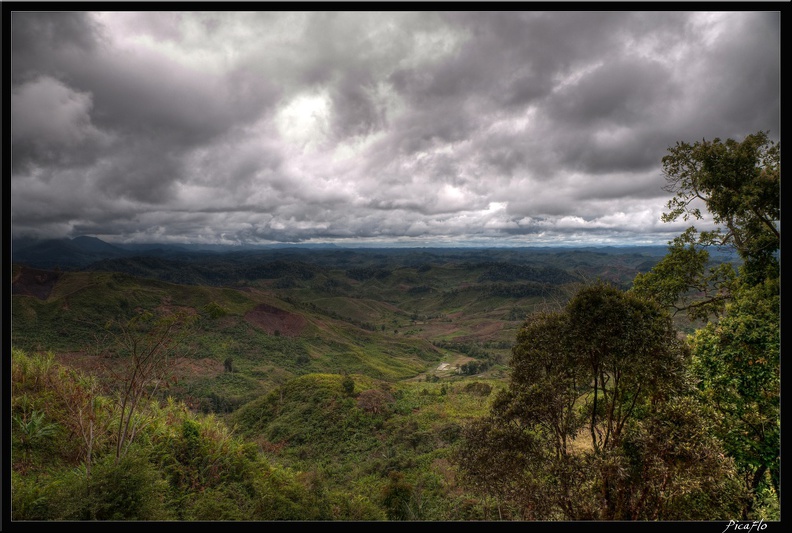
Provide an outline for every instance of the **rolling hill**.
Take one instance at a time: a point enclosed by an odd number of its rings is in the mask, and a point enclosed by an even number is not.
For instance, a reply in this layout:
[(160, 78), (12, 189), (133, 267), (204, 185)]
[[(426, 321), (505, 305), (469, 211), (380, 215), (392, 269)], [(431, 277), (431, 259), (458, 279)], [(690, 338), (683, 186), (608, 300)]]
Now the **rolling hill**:
[(94, 370), (113, 363), (107, 356), (108, 321), (125, 321), (144, 310), (162, 314), (180, 310), (197, 318), (190, 340), (190, 357), (179, 361), (173, 394), (204, 411), (226, 413), (296, 377), (314, 373), (352, 373), (392, 382), (423, 379), (434, 374), (505, 376), (512, 342), (528, 312), (560, 306), (578, 285), (602, 277), (622, 286), (659, 258), (656, 250), (460, 249), (326, 249), (278, 248), (217, 253), (173, 247), (152, 255), (135, 255), (96, 239), (82, 238), (26, 248), (28, 255), (43, 248), (81, 250), (83, 260), (93, 254), (106, 256), (80, 268), (51, 270), (20, 260), (13, 268), (12, 342), (16, 349), (54, 351), (62, 361)]

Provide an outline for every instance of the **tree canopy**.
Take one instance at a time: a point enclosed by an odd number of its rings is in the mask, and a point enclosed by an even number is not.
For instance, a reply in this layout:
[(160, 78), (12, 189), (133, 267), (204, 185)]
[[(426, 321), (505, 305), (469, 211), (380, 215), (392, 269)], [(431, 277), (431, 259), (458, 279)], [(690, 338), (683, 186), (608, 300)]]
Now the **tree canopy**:
[[(732, 463), (719, 453), (720, 445), (709, 433), (709, 419), (700, 412), (686, 371), (690, 355), (687, 345), (678, 337), (668, 313), (659, 305), (601, 283), (581, 289), (560, 312), (535, 314), (527, 320), (519, 334), (513, 352), (510, 387), (496, 398), (490, 416), (471, 426), (460, 452), (460, 464), (468, 479), (482, 490), (501, 499), (514, 515), (524, 519), (712, 519), (739, 500)], [(666, 427), (668, 416), (686, 421), (679, 427)]]
[[(662, 160), (666, 183), (665, 190), (673, 194), (662, 217), (663, 222), (704, 220), (707, 213), (716, 226), (714, 230), (700, 231), (693, 225), (671, 242), (667, 256), (648, 273), (637, 276), (632, 290), (677, 310), (686, 309), (692, 318), (703, 318), (721, 313), (726, 302), (733, 293), (735, 280), (753, 285), (779, 276), (780, 222), (780, 144), (769, 139), (768, 133), (762, 131), (747, 136), (740, 142), (733, 139), (677, 143)], [(734, 249), (742, 262), (739, 275), (729, 262), (710, 266), (708, 247)]]

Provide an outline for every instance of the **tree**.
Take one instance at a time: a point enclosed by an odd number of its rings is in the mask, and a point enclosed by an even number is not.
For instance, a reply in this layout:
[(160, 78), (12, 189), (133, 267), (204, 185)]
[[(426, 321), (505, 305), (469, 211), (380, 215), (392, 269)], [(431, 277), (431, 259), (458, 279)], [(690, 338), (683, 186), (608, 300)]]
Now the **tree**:
[[(669, 252), (652, 271), (635, 277), (633, 291), (652, 298), (667, 306), (688, 310), (692, 318), (703, 318), (720, 313), (733, 292), (736, 276), (729, 263), (709, 267), (708, 247), (735, 249), (742, 262), (740, 277), (742, 283), (753, 285), (779, 275), (778, 251), (780, 247), (780, 144), (770, 140), (766, 131), (746, 136), (742, 143), (729, 138), (724, 142), (718, 139), (693, 143), (678, 142), (662, 160), (666, 184), (665, 190), (674, 195), (667, 205), (669, 211), (662, 215), (663, 222), (703, 220), (702, 207), (716, 225), (715, 230), (699, 232), (693, 225), (670, 243)], [(693, 301), (686, 297), (690, 293), (697, 297)]]
[(157, 316), (150, 312), (142, 312), (127, 322), (118, 322), (107, 324), (115, 342), (116, 356), (123, 358), (120, 372), (114, 372), (119, 383), (118, 422), (116, 433), (116, 461), (120, 460), (133, 440), (142, 423), (136, 416), (138, 407), (143, 398), (153, 395), (162, 384), (167, 382), (168, 375), (176, 356), (184, 353), (187, 347), (185, 340), (189, 333), (189, 327), (193, 322), (193, 317), (179, 312)]
[(354, 396), (355, 383), (352, 377), (347, 374), (345, 374), (342, 380), (341, 384), (344, 391), (347, 396)]
[[(693, 225), (671, 242), (668, 253), (650, 272), (636, 277), (631, 292), (676, 310), (687, 310), (690, 317), (705, 320), (707, 324), (690, 337), (693, 356), (693, 369), (701, 395), (719, 416), (717, 432), (730, 456), (734, 458), (753, 496), (743, 508), (743, 517), (751, 516), (757, 495), (768, 486), (778, 495), (780, 397), (780, 144), (771, 141), (765, 131), (746, 136), (741, 143), (731, 139), (676, 144), (662, 160), (668, 191), (674, 194), (662, 219), (666, 222), (704, 218), (702, 208), (712, 217), (717, 229), (699, 233)], [(730, 263), (710, 264), (708, 249), (729, 247), (737, 251), (741, 264), (737, 270)]]
[(764, 284), (748, 288), (743, 286), (727, 307), (725, 316), (716, 323), (709, 323), (692, 336), (694, 368), (702, 394), (720, 415), (717, 433), (743, 473), (746, 487), (755, 498), (748, 500), (743, 508), (743, 518), (748, 519), (754, 511), (756, 498), (763, 489), (772, 487), (772, 492), (777, 496), (780, 490), (780, 298), (777, 280), (767, 280)]
[(356, 406), (360, 409), (367, 413), (377, 415), (385, 413), (387, 410), (389, 405), (394, 401), (394, 397), (390, 393), (377, 389), (368, 389), (358, 394), (356, 401)]
[[(663, 416), (693, 392), (686, 375), (690, 352), (673, 327), (670, 315), (658, 304), (601, 283), (581, 289), (560, 312), (532, 314), (520, 331), (512, 355), (510, 386), (496, 397), (490, 416), (469, 426), (457, 460), (470, 482), (501, 501), (521, 519), (663, 519), (672, 515), (679, 519), (713, 519), (734, 501), (714, 499), (703, 506), (688, 505), (682, 512), (676, 502), (692, 497), (704, 486), (731, 496), (735, 490), (722, 490), (734, 480), (731, 463), (719, 453), (718, 441), (696, 439), (708, 422), (705, 417), (694, 417), (690, 427), (673, 428), (662, 442), (649, 439), (662, 426)], [(633, 499), (628, 495), (644, 493), (646, 497)], [(655, 467), (645, 467), (654, 460)]]

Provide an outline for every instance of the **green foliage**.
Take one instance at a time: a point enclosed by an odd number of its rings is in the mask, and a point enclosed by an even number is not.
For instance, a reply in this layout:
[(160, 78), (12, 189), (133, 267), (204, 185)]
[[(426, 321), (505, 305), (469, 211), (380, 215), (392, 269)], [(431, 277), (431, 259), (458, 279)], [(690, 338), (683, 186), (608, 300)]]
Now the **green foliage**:
[(780, 145), (770, 140), (767, 133), (762, 131), (746, 136), (742, 142), (729, 139), (676, 144), (663, 159), (663, 170), (668, 183), (667, 190), (676, 194), (668, 204), (670, 211), (664, 215), (663, 221), (672, 221), (681, 217), (685, 220), (703, 218), (697, 201), (702, 202), (720, 228), (700, 235), (701, 244), (734, 245), (745, 262), (745, 277), (751, 284), (768, 277), (777, 277), (779, 264), (775, 254), (780, 245)]
[(353, 379), (349, 375), (345, 375), (342, 381), (342, 387), (346, 395), (351, 396), (354, 394), (355, 387), (355, 383)]
[(346, 272), (346, 276), (357, 281), (366, 281), (372, 279), (382, 280), (391, 275), (391, 271), (384, 268), (372, 267), (361, 267), (347, 270)]
[(356, 400), (356, 406), (363, 411), (369, 414), (378, 415), (389, 412), (394, 401), (394, 397), (387, 391), (379, 389), (368, 389), (358, 394)]
[(254, 478), (253, 484), (255, 492), (253, 513), (264, 520), (295, 520), (310, 519), (301, 503), (308, 495), (306, 490), (298, 484), (280, 468), (264, 470)]
[(732, 264), (726, 262), (713, 265), (710, 261), (710, 255), (706, 248), (696, 241), (696, 231), (691, 228), (674, 239), (665, 258), (653, 267), (651, 271), (636, 275), (631, 291), (638, 295), (655, 301), (675, 312), (686, 311), (691, 320), (703, 319), (721, 314), (729, 297), (736, 278), (736, 273)]
[[(664, 389), (672, 389), (678, 385), (687, 354), (684, 345), (679, 341), (668, 316), (657, 306), (605, 285), (601, 284), (581, 290), (568, 304), (563, 313), (539, 314), (529, 319), (519, 334), (512, 361), (512, 387), (521, 404), (529, 404), (531, 411), (521, 414), (528, 420), (554, 420), (547, 428), (555, 433), (560, 453), (567, 454), (567, 438), (574, 437), (584, 421), (588, 423), (592, 446), (595, 450), (615, 444), (637, 405), (648, 399), (662, 396)], [(583, 401), (586, 407), (583, 419), (579, 407)]]
[(329, 515), (325, 520), (364, 521), (381, 521), (387, 519), (387, 514), (382, 508), (368, 496), (360, 494), (351, 495), (343, 491), (333, 491), (328, 494)]
[[(676, 195), (669, 202), (663, 221), (703, 219), (703, 208), (718, 226), (715, 230), (700, 233), (692, 226), (674, 240), (666, 257), (649, 272), (636, 278), (633, 289), (635, 293), (677, 310), (686, 309), (692, 319), (710, 320), (692, 335), (693, 369), (703, 398), (718, 416), (715, 433), (739, 469), (751, 494), (741, 512), (743, 518), (759, 515), (774, 507), (773, 498), (779, 487), (780, 433), (780, 145), (769, 140), (766, 131), (748, 135), (741, 143), (731, 139), (677, 144), (662, 161), (668, 190)], [(730, 264), (709, 265), (707, 249), (731, 247), (737, 252), (742, 263), (736, 271)]]
[[(688, 350), (678, 338), (669, 317), (660, 306), (602, 283), (581, 289), (561, 312), (534, 314), (520, 331), (513, 353), (510, 387), (496, 396), (490, 416), (469, 425), (456, 459), (472, 487), (505, 503), (515, 518), (551, 520), (676, 519), (711, 519), (740, 506), (732, 464), (719, 453), (719, 443), (709, 435), (707, 421), (685, 397), (691, 391), (686, 378)], [(706, 499), (700, 492), (722, 494)]]
[(132, 443), (142, 421), (138, 415), (138, 406), (142, 400), (150, 396), (160, 384), (167, 381), (174, 358), (184, 354), (187, 339), (196, 317), (180, 312), (158, 315), (144, 310), (126, 322), (110, 321), (107, 326), (113, 339), (112, 352), (126, 359), (119, 374), (116, 389), (120, 399), (119, 403), (118, 424), (116, 432), (116, 460), (120, 459)]
[(357, 398), (349, 397), (343, 386), (344, 376), (328, 374), (315, 374), (295, 378), (269, 394), (246, 405), (233, 414), (231, 419), (245, 435), (260, 435), (273, 443), (286, 443), (298, 451), (301, 459), (321, 456), (338, 457), (348, 454), (360, 453), (372, 448), (377, 442), (372, 432), (381, 422), (381, 417), (386, 414), (387, 401), (377, 395), (382, 391), (363, 390), (357, 394)]
[(545, 493), (556, 485), (550, 482), (550, 474), (545, 472), (550, 458), (544, 455), (552, 449), (552, 444), (542, 433), (531, 430), (518, 420), (503, 417), (494, 409), (490, 416), (479, 418), (467, 425), (463, 432), (463, 442), (455, 450), (454, 460), (460, 467), (463, 482), (477, 493), (494, 498), (499, 502), (515, 509), (517, 515), (508, 517), (531, 521), (539, 518), (553, 519), (555, 511)]
[(699, 388), (720, 415), (717, 431), (727, 450), (747, 476), (749, 489), (758, 495), (770, 483), (774, 492), (778, 494), (780, 481), (780, 303), (779, 280), (768, 280), (760, 285), (742, 288), (728, 306), (724, 317), (716, 323), (711, 323), (696, 332), (692, 339), (694, 359), (694, 371), (699, 380)]
[(471, 394), (475, 394), (481, 396), (489, 396), (492, 391), (492, 386), (486, 383), (475, 382), (471, 382), (466, 384), (463, 389), (463, 392)]
[[(17, 398), (17, 423), (25, 425), (13, 428), (16, 446), (29, 445), (36, 468), (23, 467), (18, 461), (11, 474), (14, 491), (12, 515), (17, 520), (301, 520), (383, 518), (384, 512), (363, 496), (347, 497), (338, 488), (331, 494), (321, 482), (309, 483), (287, 468), (270, 464), (259, 455), (257, 445), (240, 440), (219, 418), (191, 413), (184, 405), (171, 399), (162, 405), (152, 400), (140, 402), (136, 410), (146, 423), (138, 427), (136, 437), (126, 453), (117, 458), (111, 447), (96, 445), (93, 457), (84, 454), (68, 455), (56, 449), (66, 444), (55, 437), (54, 428), (70, 427), (74, 412), (50, 404), (51, 423), (42, 411), (33, 410), (39, 395), (46, 394), (59, 380), (42, 378), (33, 391), (33, 369), (42, 369), (36, 361), (48, 359), (16, 351), (13, 375), (22, 381), (14, 384), (18, 390), (23, 384), (28, 388), (26, 399)], [(71, 397), (87, 383), (84, 377), (53, 362), (46, 366), (47, 373), (69, 383), (58, 383), (61, 391), (51, 396), (57, 400)], [(119, 400), (93, 391), (92, 402), (103, 405)], [(327, 380), (337, 395), (341, 394), (340, 378)], [(310, 392), (297, 387), (299, 396)], [(321, 375), (314, 383), (323, 381)]]
[(225, 372), (214, 377), (194, 379), (170, 390), (178, 397), (187, 399), (196, 411), (221, 414), (230, 413), (246, 403), (264, 394), (267, 390), (256, 378), (242, 374), (235, 369), (233, 372)]
[[(579, 281), (579, 279), (560, 268), (552, 266), (536, 267), (531, 265), (497, 262), (495, 263), (484, 263), (477, 266), (480, 268), (486, 268), (485, 272), (478, 277), (478, 282), (493, 281), (502, 281), (509, 282), (521, 280), (525, 280), (535, 282), (534, 286), (540, 288), (546, 285), (559, 285), (567, 283)], [(528, 284), (525, 286), (532, 286)]]
[(639, 520), (718, 520), (728, 516), (739, 516), (746, 493), (740, 482), (732, 460), (723, 454), (723, 448), (713, 429), (712, 416), (707, 407), (691, 395), (674, 397), (660, 404), (658, 409), (629, 427), (617, 462), (627, 474), (625, 479), (620, 479), (614, 494), (616, 514)]
[(62, 495), (62, 513), (59, 519), (66, 520), (160, 520), (168, 518), (168, 512), (164, 504), (165, 483), (155, 466), (150, 463), (140, 450), (127, 454), (117, 462), (113, 456), (107, 456), (95, 465), (89, 479), (83, 470), (76, 470), (68, 484), (61, 485)]
[[(449, 502), (455, 490), (446, 447), (460, 438), (462, 420), (486, 411), (486, 397), (475, 393), (484, 382), (465, 390), (448, 382), (429, 385), (432, 394), (421, 398), (418, 383), (405, 383), (398, 388), (360, 375), (348, 376), (355, 382), (355, 397), (349, 397), (343, 385), (344, 375), (319, 374), (300, 377), (244, 408), (260, 425), (248, 434), (255, 443), (244, 441), (219, 418), (197, 414), (172, 398), (162, 403), (150, 398), (137, 406), (141, 423), (129, 452), (116, 464), (113, 433), (103, 421), (105, 414), (116, 410), (118, 397), (106, 397), (90, 387), (90, 380), (55, 363), (36, 363), (39, 357), (17, 351), (12, 374), (23, 381), (13, 386), (20, 391), (24, 382), (27, 396), (15, 397), (19, 414), (41, 406), (38, 399), (43, 393), (58, 401), (49, 403), (48, 417), (62, 428), (77, 428), (89, 420), (56, 405), (70, 397), (85, 408), (96, 404), (95, 428), (105, 427), (102, 438), (95, 439), (92, 459), (83, 440), (74, 438), (75, 453), (63, 453), (67, 442), (49, 437), (35, 445), (35, 468), (23, 469), (15, 465), (15, 516), (21, 519), (74, 520), (106, 518), (156, 520), (382, 520), (389, 517), (381, 496), (391, 471), (399, 471), (411, 489), (402, 511), (407, 519), (436, 520), (458, 516), (459, 510)], [(223, 373), (222, 379), (238, 379), (238, 374)], [(123, 476), (114, 488), (107, 479)], [(237, 420), (241, 432), (248, 426)], [(261, 447), (271, 459), (258, 454)], [(439, 395), (443, 384), (447, 394)], [(42, 453), (46, 448), (58, 453)]]
[(410, 500), (413, 490), (413, 486), (404, 479), (404, 475), (399, 472), (391, 471), (388, 477), (389, 482), (384, 488), (381, 496), (383, 504), (386, 510), (388, 519), (393, 520), (404, 520), (409, 518), (409, 506)]
[(33, 449), (50, 439), (58, 430), (57, 424), (47, 422), (45, 418), (45, 413), (34, 410), (28, 414), (16, 415), (12, 417), (14, 433), (13, 434), (16, 438), (16, 443), (23, 453), (25, 464), (30, 462)]
[(12, 518), (19, 521), (38, 520), (47, 520), (52, 518), (51, 501), (54, 485), (51, 480), (43, 476), (25, 475), (14, 469), (11, 473), (11, 500)]
[[(735, 274), (727, 263), (706, 269), (709, 254), (703, 249), (726, 247), (735, 249), (742, 260), (740, 282), (750, 285), (762, 283), (765, 278), (777, 278), (779, 274), (780, 218), (780, 145), (769, 140), (766, 131), (746, 136), (742, 142), (729, 139), (676, 144), (663, 159), (663, 169), (667, 182), (666, 190), (674, 194), (668, 205), (669, 211), (662, 216), (664, 222), (703, 219), (702, 206), (717, 225), (716, 230), (699, 232), (692, 226), (672, 242), (667, 256), (647, 274), (637, 276), (634, 289), (643, 296), (652, 297), (662, 304), (690, 310), (692, 319), (719, 313), (734, 289)], [(691, 291), (696, 292), (695, 304), (681, 298)]]
[(186, 502), (186, 507), (183, 514), (183, 520), (188, 521), (242, 521), (251, 520), (253, 513), (251, 507), (249, 490), (237, 483), (228, 483), (215, 487), (210, 487), (194, 494), (194, 496)]
[(213, 301), (203, 306), (203, 311), (208, 314), (211, 319), (216, 319), (225, 316), (229, 314), (229, 310), (225, 308)]
[(11, 453), (14, 464), (23, 470), (40, 468), (40, 462), (49, 457), (70, 456), (73, 450), (72, 427), (64, 417), (64, 412), (72, 405), (64, 403), (58, 391), (61, 384), (61, 373), (52, 353), (28, 354), (17, 349), (12, 349), (11, 371), (12, 383), (11, 429), (12, 443)]

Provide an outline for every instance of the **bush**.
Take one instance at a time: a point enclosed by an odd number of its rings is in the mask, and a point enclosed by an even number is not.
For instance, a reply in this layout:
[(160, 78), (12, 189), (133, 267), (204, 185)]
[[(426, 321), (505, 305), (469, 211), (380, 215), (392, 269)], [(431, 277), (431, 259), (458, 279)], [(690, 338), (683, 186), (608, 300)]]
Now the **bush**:
[(203, 491), (195, 493), (186, 510), (185, 515), (185, 520), (216, 521), (237, 521), (249, 519), (251, 497), (237, 484), (229, 484), (215, 488), (209, 488)]
[(491, 395), (492, 388), (489, 384), (477, 382), (467, 383), (463, 390), (463, 392), (474, 395), (483, 396), (485, 397)]
[(18, 521), (31, 520), (44, 520), (53, 519), (51, 509), (52, 483), (46, 483), (42, 478), (23, 476), (12, 470), (11, 475), (11, 500), (12, 520)]
[(114, 456), (107, 456), (95, 465), (90, 479), (86, 479), (83, 471), (77, 471), (72, 483), (63, 484), (63, 488), (68, 491), (64, 499), (66, 504), (62, 519), (73, 520), (159, 520), (168, 518), (164, 505), (164, 496), (168, 486), (155, 468), (144, 455), (131, 451), (116, 464)]
[(204, 306), (203, 310), (208, 314), (211, 319), (216, 319), (225, 316), (230, 312), (225, 308), (215, 302), (211, 302)]

